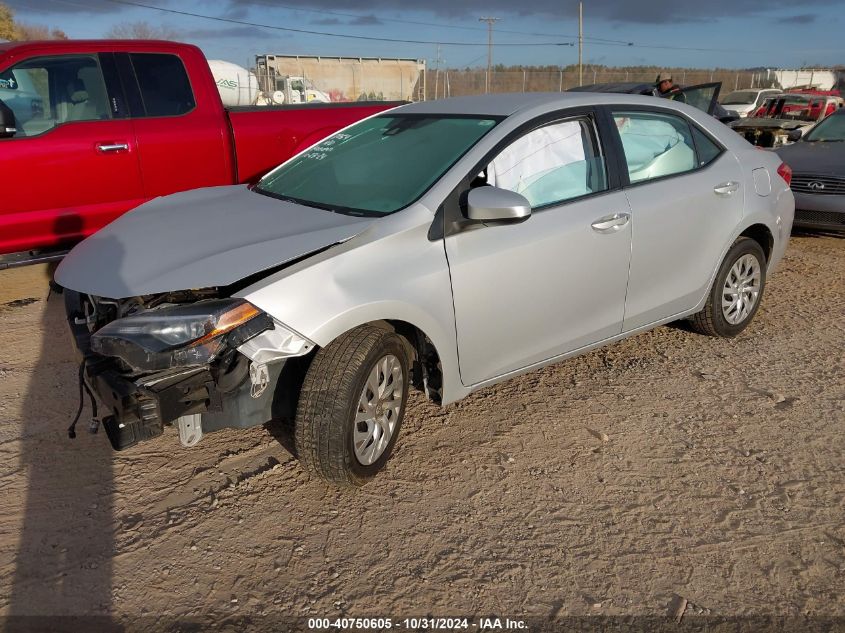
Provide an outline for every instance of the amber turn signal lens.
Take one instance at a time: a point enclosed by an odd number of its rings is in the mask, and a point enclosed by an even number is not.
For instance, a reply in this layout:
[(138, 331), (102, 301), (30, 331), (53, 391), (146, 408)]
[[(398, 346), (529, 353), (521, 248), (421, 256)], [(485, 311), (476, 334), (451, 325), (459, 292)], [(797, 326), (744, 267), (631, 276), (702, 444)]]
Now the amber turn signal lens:
[(210, 332), (193, 342), (191, 346), (200, 345), (208, 341), (224, 334), (247, 322), (261, 313), (256, 307), (249, 303), (245, 302), (235, 306), (226, 312), (221, 314), (213, 328)]

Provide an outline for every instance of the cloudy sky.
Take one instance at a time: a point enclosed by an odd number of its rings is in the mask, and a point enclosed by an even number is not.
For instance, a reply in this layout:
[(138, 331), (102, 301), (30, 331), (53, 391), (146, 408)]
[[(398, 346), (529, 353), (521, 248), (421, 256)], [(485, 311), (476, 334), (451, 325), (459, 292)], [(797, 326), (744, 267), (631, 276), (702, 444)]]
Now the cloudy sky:
[[(576, 40), (578, 3), (571, 0), (370, 0), (47, 0), (1, 0), (12, 7), (20, 21), (61, 29), (74, 38), (101, 37), (115, 25), (140, 21), (170, 29), (182, 40), (198, 44), (209, 58), (225, 59), (244, 65), (258, 53), (339, 55), (425, 58), (434, 65), (439, 41), (441, 64), (452, 67), (479, 66), (486, 64), (486, 25), (478, 21), (481, 16), (499, 17), (494, 34), (494, 63), (566, 65), (577, 61), (577, 47), (562, 45)], [(845, 0), (818, 0), (803, 4), (792, 0), (588, 0), (584, 2), (585, 62), (597, 64), (743, 68), (761, 67), (845, 64)]]

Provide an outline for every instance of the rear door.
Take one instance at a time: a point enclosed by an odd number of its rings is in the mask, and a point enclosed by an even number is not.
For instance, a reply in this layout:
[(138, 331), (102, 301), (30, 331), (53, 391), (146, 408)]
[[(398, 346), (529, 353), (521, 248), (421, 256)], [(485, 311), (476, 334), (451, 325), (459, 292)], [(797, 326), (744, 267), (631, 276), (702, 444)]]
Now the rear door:
[[(192, 66), (190, 75), (181, 56), (175, 53), (143, 52), (116, 53), (117, 62), (130, 107), (143, 178), (143, 193), (150, 198), (190, 189), (234, 183), (230, 130), (216, 88), (211, 95), (201, 80), (208, 76), (208, 86), (214, 86), (208, 67), (199, 68)], [(189, 76), (197, 78), (196, 85), (192, 85)]]
[(630, 331), (693, 309), (708, 290), (713, 272), (742, 217), (744, 200), (744, 175), (736, 157), (685, 117), (674, 111), (629, 106), (611, 108), (623, 160), (624, 191), (631, 206), (633, 239), (623, 330)]
[(19, 61), (0, 73), (5, 96), (12, 94), (10, 106), (16, 115), (17, 132), (14, 137), (0, 140), (0, 171), (3, 183), (0, 206), (0, 253), (51, 248), (75, 241), (90, 234), (142, 200), (143, 196), (135, 140), (111, 55), (94, 53), (35, 56)]

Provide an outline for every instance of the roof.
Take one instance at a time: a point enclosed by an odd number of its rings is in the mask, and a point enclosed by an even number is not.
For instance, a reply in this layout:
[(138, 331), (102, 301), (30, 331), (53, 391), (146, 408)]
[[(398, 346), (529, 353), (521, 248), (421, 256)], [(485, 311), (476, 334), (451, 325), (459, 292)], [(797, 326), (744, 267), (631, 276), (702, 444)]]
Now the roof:
[(637, 95), (605, 94), (584, 92), (524, 93), (520, 92), (459, 97), (408, 104), (397, 109), (404, 114), (458, 114), (488, 116), (507, 116), (532, 109), (549, 109), (607, 104), (632, 103), (655, 104), (654, 98)]
[(66, 40), (38, 40), (14, 42), (0, 42), (0, 53), (21, 52), (34, 49), (43, 50), (55, 50), (56, 52), (119, 51), (136, 50), (140, 51), (157, 50), (171, 50), (175, 47), (196, 48), (194, 45), (164, 40), (94, 39), (88, 40), (74, 39)]
[(642, 94), (650, 94), (655, 88), (654, 83), (634, 82), (608, 82), (581, 86), (570, 88), (569, 91), (574, 92), (590, 92), (613, 93)]

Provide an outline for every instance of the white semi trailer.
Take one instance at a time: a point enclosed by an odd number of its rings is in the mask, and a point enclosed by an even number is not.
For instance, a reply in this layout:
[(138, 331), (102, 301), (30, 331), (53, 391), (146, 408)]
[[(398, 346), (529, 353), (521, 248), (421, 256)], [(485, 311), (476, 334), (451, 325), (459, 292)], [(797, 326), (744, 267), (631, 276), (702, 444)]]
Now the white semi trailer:
[(425, 60), (404, 58), (335, 57), (280, 55), (265, 54), (256, 56), (255, 70), (260, 88), (275, 103), (289, 103), (374, 100), (407, 101), (424, 99)]

